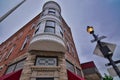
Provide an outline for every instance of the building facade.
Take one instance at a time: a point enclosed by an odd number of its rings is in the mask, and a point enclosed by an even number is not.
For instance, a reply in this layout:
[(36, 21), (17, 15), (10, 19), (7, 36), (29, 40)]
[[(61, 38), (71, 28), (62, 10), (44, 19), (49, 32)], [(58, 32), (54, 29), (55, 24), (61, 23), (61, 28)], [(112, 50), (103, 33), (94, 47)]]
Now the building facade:
[(93, 61), (89, 61), (91, 62), (82, 63), (81, 66), (83, 70), (84, 75), (86, 80), (103, 80), (101, 75)]
[[(2, 76), (0, 79), (0, 80), (4, 80), (4, 78), (8, 78), (11, 80), (17, 80), (17, 78), (11, 79), (15, 76), (14, 75), (18, 77), (18, 80), (71, 80), (69, 74), (67, 73), (74, 74), (74, 76), (79, 77), (79, 80), (84, 80), (84, 76), (82, 70), (78, 56), (75, 46), (70, 28), (64, 20), (61, 15), (61, 9), (59, 5), (56, 2), (52, 1), (48, 1), (50, 2), (46, 2), (43, 7), (42, 12), (30, 21), (25, 25), (18, 31), (9, 38), (4, 42), (0, 45), (0, 76)], [(19, 75), (18, 73), (19, 71)]]

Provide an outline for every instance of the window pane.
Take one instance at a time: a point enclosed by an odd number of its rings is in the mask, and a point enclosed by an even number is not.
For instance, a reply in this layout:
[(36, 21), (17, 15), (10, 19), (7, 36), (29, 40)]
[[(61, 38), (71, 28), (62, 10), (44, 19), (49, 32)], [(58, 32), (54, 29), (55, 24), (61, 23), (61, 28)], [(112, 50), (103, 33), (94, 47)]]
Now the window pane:
[(71, 63), (67, 61), (66, 60), (67, 69), (73, 72), (75, 72), (74, 67), (75, 66)]
[(50, 58), (38, 57), (36, 61), (36, 65), (39, 66), (56, 66), (57, 64), (57, 59), (55, 58)]
[(35, 33), (36, 35), (39, 30), (39, 27), (35, 30)]
[(59, 26), (60, 34), (63, 38), (63, 31), (60, 25)]
[(50, 8), (48, 12), (48, 14), (51, 14), (55, 15), (55, 9), (51, 8)]
[(35, 30), (35, 34), (39, 33), (39, 29), (41, 24), (41, 21), (37, 26)]
[(23, 50), (26, 46), (29, 40), (30, 40), (30, 36), (28, 34), (26, 37), (20, 50)]
[(9, 66), (6, 72), (6, 74), (13, 72), (15, 68), (16, 64)]
[(14, 49), (16, 45), (14, 45), (10, 50), (7, 55), (5, 59), (8, 59)]
[(22, 69), (24, 65), (25, 60), (21, 60), (23, 61), (18, 62), (16, 66), (15, 71)]
[(53, 21), (47, 21), (46, 23), (46, 27), (47, 26), (55, 27), (55, 22)]
[(46, 27), (45, 30), (45, 32), (50, 32), (55, 33), (55, 28), (53, 27)]
[(77, 73), (77, 75), (82, 76), (81, 71), (80, 69), (76, 67)]

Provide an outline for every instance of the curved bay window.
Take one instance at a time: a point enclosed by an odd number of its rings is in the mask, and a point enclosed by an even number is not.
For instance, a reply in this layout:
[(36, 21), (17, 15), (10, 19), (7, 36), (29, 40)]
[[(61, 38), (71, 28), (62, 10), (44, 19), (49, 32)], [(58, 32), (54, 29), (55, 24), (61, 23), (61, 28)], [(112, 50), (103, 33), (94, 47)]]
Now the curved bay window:
[(56, 33), (55, 32), (55, 21), (47, 20), (46, 23), (44, 32)]

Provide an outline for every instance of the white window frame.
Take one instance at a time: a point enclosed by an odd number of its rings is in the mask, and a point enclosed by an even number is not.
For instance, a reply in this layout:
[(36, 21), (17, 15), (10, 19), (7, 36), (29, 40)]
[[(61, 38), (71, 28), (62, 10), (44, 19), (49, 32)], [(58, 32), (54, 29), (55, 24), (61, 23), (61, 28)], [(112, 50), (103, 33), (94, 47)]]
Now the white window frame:
[(29, 36), (27, 35), (24, 41), (20, 50), (23, 50), (26, 46), (29, 39)]

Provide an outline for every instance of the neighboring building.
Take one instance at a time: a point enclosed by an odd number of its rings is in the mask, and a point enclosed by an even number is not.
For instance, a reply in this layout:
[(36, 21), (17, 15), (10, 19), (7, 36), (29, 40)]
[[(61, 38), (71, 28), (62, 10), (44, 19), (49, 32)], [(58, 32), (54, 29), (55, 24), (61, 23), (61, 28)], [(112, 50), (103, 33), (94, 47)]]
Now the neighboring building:
[(84, 75), (86, 80), (102, 80), (102, 77), (98, 70), (93, 61), (90, 62), (82, 63), (81, 66), (83, 70)]
[(53, 1), (49, 1), (44, 4), (42, 12), (34, 18), (4, 42), (0, 45), (0, 76), (2, 76), (0, 79), (1, 80), (9, 79), (10, 80), (19, 80), (73, 80), (70, 76), (74, 77), (74, 80), (84, 80), (84, 76), (82, 70), (78, 56), (73, 39), (72, 34), (70, 29), (64, 20), (61, 15), (61, 9), (59, 5), (55, 2)]

